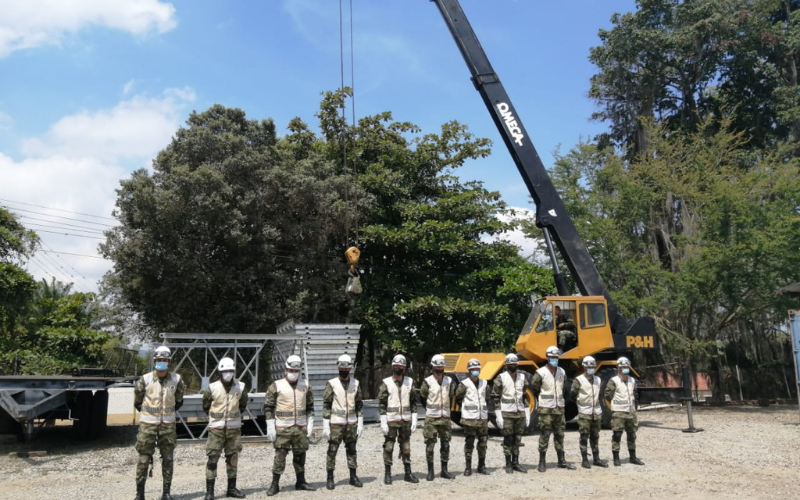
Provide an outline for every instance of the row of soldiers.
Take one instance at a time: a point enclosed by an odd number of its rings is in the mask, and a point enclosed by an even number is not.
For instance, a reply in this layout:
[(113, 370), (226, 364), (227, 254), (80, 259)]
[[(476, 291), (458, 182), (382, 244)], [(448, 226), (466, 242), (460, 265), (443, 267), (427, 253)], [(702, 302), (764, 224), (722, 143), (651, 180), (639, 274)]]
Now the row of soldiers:
[[(431, 361), (432, 374), (424, 380), (418, 392), (412, 379), (406, 375), (407, 359), (399, 353), (392, 359), (392, 375), (382, 381), (378, 396), (381, 429), (384, 435), (383, 457), (385, 468), (384, 484), (391, 484), (394, 446), (398, 442), (404, 468), (404, 480), (411, 483), (419, 481), (411, 469), (410, 438), (417, 426), (419, 401), (424, 405), (425, 419), (423, 434), (426, 446), (427, 481), (435, 480), (434, 462), (435, 444), (440, 441), (441, 478), (454, 479), (448, 468), (451, 434), (451, 406), (453, 401), (461, 407), (461, 424), (465, 432), (465, 476), (473, 475), (472, 458), (477, 440), (478, 462), (475, 473), (488, 474), (485, 462), (488, 442), (489, 398), (487, 381), (480, 378), (481, 364), (476, 358), (468, 362), (468, 376), (460, 383), (445, 375), (445, 357), (436, 354)], [(506, 473), (526, 472), (519, 462), (519, 451), (523, 436), (530, 423), (530, 404), (526, 395), (529, 388), (537, 399), (540, 435), (538, 471), (546, 472), (546, 454), (551, 433), (558, 458), (558, 467), (572, 469), (576, 468), (565, 460), (563, 443), (565, 426), (564, 370), (558, 366), (560, 350), (554, 346), (547, 349), (547, 364), (532, 374), (519, 370), (519, 359), (514, 353), (505, 357), (505, 370), (496, 379), (491, 395), (495, 408), (496, 425), (502, 431)], [(136, 471), (137, 500), (144, 500), (144, 490), (156, 445), (161, 452), (163, 485), (162, 500), (172, 500), (171, 487), (176, 439), (176, 413), (182, 405), (185, 386), (179, 375), (168, 370), (172, 352), (162, 345), (154, 353), (154, 371), (144, 375), (135, 384), (134, 406), (141, 414), (136, 449), (139, 454)], [(300, 377), (303, 361), (294, 355), (287, 358), (284, 377), (272, 383), (266, 392), (264, 407), (267, 425), (267, 439), (273, 442), (275, 450), (272, 480), (266, 495), (272, 496), (280, 492), (280, 482), (290, 450), (296, 477), (295, 490), (314, 491), (305, 478), (305, 461), (313, 426), (314, 401), (311, 389)], [(226, 497), (246, 498), (236, 485), (238, 458), (241, 451), (241, 417), (249, 402), (245, 384), (236, 378), (234, 360), (224, 357), (219, 364), (220, 379), (203, 391), (203, 409), (209, 415), (206, 473), (206, 500), (214, 500), (218, 463), (224, 451), (227, 476)], [(363, 430), (363, 401), (360, 383), (351, 377), (352, 359), (344, 354), (337, 361), (339, 374), (327, 383), (323, 397), (323, 436), (328, 440), (326, 489), (335, 489), (334, 473), (337, 452), (343, 441), (352, 487), (363, 487), (357, 473), (356, 444)], [(569, 396), (577, 402), (582, 467), (608, 466), (599, 456), (599, 436), (602, 414), (599, 377), (595, 377), (596, 361), (588, 355), (583, 361), (584, 373), (574, 380)], [(635, 452), (637, 421), (634, 402), (635, 380), (630, 374), (630, 361), (623, 357), (617, 361), (619, 373), (608, 382), (604, 396), (612, 411), (612, 449), (615, 465), (620, 465), (619, 454), (622, 432), (626, 431), (631, 463), (642, 465)], [(590, 441), (593, 461), (587, 460)]]

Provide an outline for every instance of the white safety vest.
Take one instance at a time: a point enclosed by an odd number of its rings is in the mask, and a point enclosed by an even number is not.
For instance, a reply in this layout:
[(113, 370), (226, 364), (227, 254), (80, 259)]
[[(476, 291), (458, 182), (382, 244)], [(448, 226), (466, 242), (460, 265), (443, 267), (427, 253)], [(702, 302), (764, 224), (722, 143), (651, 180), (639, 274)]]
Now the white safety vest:
[(359, 382), (355, 379), (351, 379), (347, 389), (344, 388), (339, 377), (336, 377), (328, 381), (333, 391), (333, 398), (332, 402), (330, 423), (334, 425), (341, 425), (356, 424), (358, 420), (355, 401), (357, 391)]
[(142, 376), (145, 387), (145, 396), (142, 405), (140, 417), (140, 422), (153, 425), (172, 424), (176, 422), (175, 394), (180, 380), (180, 375), (173, 373), (168, 373), (166, 382), (162, 385), (154, 371), (146, 374)]
[(513, 413), (516, 412), (524, 412), (528, 407), (524, 400), (524, 395), (526, 379), (523, 373), (517, 372), (516, 380), (512, 379), (511, 375), (507, 372), (502, 372), (499, 378), (502, 383), (501, 406), (501, 411)]
[(565, 405), (563, 388), (566, 376), (564, 370), (558, 367), (554, 376), (546, 365), (536, 371), (542, 379), (542, 383), (540, 393), (538, 399), (538, 404), (540, 408), (564, 408)]
[(230, 390), (226, 390), (222, 382), (217, 381), (209, 385), (209, 390), (212, 398), (212, 402), (209, 414), (209, 428), (237, 428), (241, 427), (241, 413), (239, 409), (239, 404), (242, 397), (245, 393), (245, 383), (235, 380), (231, 384)]
[(577, 405), (579, 414), (588, 415), (593, 415), (597, 416), (602, 415), (602, 408), (600, 402), (600, 378), (593, 375), (591, 382), (584, 373), (576, 378), (580, 385), (580, 390), (577, 397)]
[(461, 416), (463, 420), (488, 420), (488, 411), (486, 401), (487, 384), (486, 380), (479, 379), (477, 388), (469, 376), (461, 383), (466, 387), (466, 391), (461, 408)]
[(426, 404), (426, 418), (439, 418), (450, 417), (450, 410), (451, 406), (450, 397), (451, 380), (448, 376), (443, 376), (441, 386), (433, 374), (425, 379), (429, 388)]
[(386, 413), (388, 422), (411, 421), (411, 414), (410, 397), (412, 385), (412, 380), (408, 377), (404, 377), (399, 392), (393, 377), (388, 377), (382, 381), (386, 386), (389, 393)]
[(299, 379), (294, 388), (285, 378), (275, 381), (277, 392), (275, 413), (276, 427), (304, 426), (307, 424), (306, 401), (308, 387), (305, 381)]
[(616, 383), (616, 388), (611, 403), (611, 410), (624, 412), (635, 413), (635, 380), (632, 376), (628, 376), (627, 382), (623, 381), (618, 375), (610, 379)]

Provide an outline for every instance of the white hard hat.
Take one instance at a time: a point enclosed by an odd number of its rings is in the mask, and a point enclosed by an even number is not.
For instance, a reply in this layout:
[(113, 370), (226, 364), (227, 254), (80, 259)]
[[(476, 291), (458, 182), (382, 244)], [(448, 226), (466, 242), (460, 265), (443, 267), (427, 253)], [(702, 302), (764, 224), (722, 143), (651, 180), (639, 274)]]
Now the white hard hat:
[(517, 355), (513, 353), (509, 353), (505, 358), (505, 363), (506, 365), (513, 364), (518, 364), (519, 360)]
[(301, 358), (297, 355), (292, 355), (287, 358), (286, 363), (286, 368), (289, 369), (298, 369), (298, 370), (302, 368), (302, 362)]
[(622, 356), (624, 357), (620, 357), (617, 361), (617, 366), (622, 367), (630, 367), (631, 365), (630, 360), (626, 357)]
[(406, 358), (402, 354), (398, 354), (393, 358), (392, 363), (392, 365), (396, 365), (405, 366), (407, 365)]
[(582, 361), (582, 365), (586, 367), (595, 367), (596, 365), (596, 360), (591, 356), (585, 356)]
[(343, 369), (351, 369), (353, 366), (352, 360), (350, 356), (346, 354), (343, 354), (338, 358), (337, 363), (338, 368)]
[(171, 359), (172, 355), (171, 350), (166, 346), (162, 345), (155, 349), (153, 359)]
[(441, 367), (441, 368), (445, 367), (446, 363), (444, 356), (437, 354), (432, 357), (431, 362), (431, 366), (434, 367)]
[(225, 357), (220, 360), (218, 367), (218, 371), (222, 372), (225, 371), (235, 371), (235, 364), (234, 360), (228, 357)]
[(478, 359), (473, 358), (469, 360), (467, 366), (468, 370), (479, 369), (481, 369), (481, 365)]
[(546, 356), (549, 357), (558, 357), (562, 354), (561, 353), (560, 349), (556, 346), (551, 346), (547, 348), (546, 352)]

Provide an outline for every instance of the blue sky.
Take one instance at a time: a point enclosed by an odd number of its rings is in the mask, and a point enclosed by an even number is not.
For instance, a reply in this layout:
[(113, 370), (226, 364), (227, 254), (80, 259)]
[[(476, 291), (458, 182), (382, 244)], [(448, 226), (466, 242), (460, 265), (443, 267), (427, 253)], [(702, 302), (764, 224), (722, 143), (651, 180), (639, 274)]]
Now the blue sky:
[[(28, 265), (33, 275), (75, 282), (77, 290), (96, 290), (96, 282), (111, 265), (97, 257), (98, 231), (115, 223), (110, 218), (119, 181), (136, 168), (146, 167), (192, 110), (203, 110), (215, 103), (244, 109), (251, 118), (273, 118), (280, 132), (295, 115), (314, 125), (321, 92), (340, 86), (339, 0), (84, 0), (72, 2), (0, 0), (0, 159), (0, 202), (19, 214), (31, 229), (73, 233), (69, 235), (39, 232), (46, 246)], [(355, 65), (356, 117), (391, 110), (397, 120), (409, 120), (432, 132), (449, 119), (466, 123), (475, 134), (495, 141), (493, 156), (469, 164), (457, 174), (464, 180), (483, 180), (487, 188), (499, 191), (510, 206), (529, 207), (529, 197), (472, 82), (466, 67), (435, 5), (427, 0), (352, 0)], [(586, 95), (594, 68), (588, 61), (589, 48), (598, 44), (597, 30), (610, 27), (611, 14), (635, 9), (634, 0), (576, 0), (572, 2), (549, 2), (538, 0), (462, 0), (462, 5), (547, 167), (552, 163), (552, 152), (560, 145), (562, 152), (604, 130), (606, 125), (588, 120), (595, 107)], [(349, 18), (345, 18), (346, 83), (350, 85)], [(343, 0), (346, 17), (350, 0)]]

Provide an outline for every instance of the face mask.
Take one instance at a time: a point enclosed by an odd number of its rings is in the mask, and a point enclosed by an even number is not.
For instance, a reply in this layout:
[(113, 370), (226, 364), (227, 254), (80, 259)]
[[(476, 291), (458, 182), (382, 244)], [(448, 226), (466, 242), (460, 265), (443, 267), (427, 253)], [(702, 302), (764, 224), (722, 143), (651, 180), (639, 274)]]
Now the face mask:
[(233, 379), (234, 375), (234, 373), (232, 372), (223, 372), (221, 376), (222, 380), (225, 382), (229, 382)]
[(300, 373), (298, 372), (290, 372), (286, 374), (286, 376), (287, 380), (291, 382), (295, 382), (299, 379)]
[(167, 370), (168, 368), (168, 362), (157, 362), (156, 361), (155, 366), (156, 371), (158, 371), (162, 372)]
[(345, 379), (349, 378), (350, 372), (349, 370), (339, 370), (339, 376), (341, 379)]
[(444, 371), (443, 369), (436, 369), (432, 372), (436, 375), (443, 375)]
[(513, 373), (514, 373), (517, 371), (518, 367), (517, 365), (508, 365), (506, 368), (508, 372)]
[(585, 371), (590, 375), (594, 375), (596, 370), (593, 368), (589, 368)]
[(552, 359), (548, 359), (548, 363), (552, 366), (558, 366), (558, 361), (560, 361), (556, 358)]
[(404, 371), (404, 368), (393, 368), (393, 373), (398, 376), (403, 375)]
[(480, 371), (471, 371), (470, 374), (472, 377), (477, 378), (479, 377)]
[(629, 368), (622, 368), (621, 372), (623, 373), (621, 374), (629, 374), (630, 371)]

